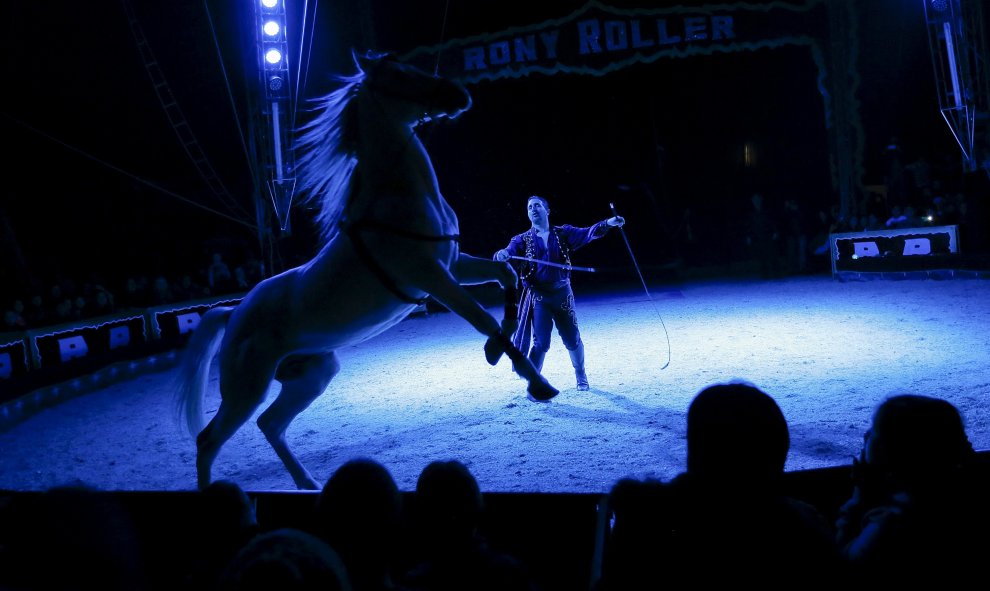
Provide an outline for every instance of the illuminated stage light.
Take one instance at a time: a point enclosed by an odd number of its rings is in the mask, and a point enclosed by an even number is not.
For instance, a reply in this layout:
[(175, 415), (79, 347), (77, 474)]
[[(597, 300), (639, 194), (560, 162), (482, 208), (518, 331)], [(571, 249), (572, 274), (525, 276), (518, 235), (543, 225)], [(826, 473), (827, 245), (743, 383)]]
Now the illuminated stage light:
[(282, 60), (282, 53), (277, 49), (273, 48), (267, 50), (264, 55), (266, 63), (273, 65), (278, 65)]
[(289, 71), (290, 49), (285, 0), (261, 0), (260, 4), (255, 5), (255, 23), (254, 32), (258, 46), (260, 82), (267, 104), (266, 113), (271, 132), (264, 149), (270, 152), (264, 173), (280, 227), (285, 231), (288, 221), (287, 212), (292, 200), (292, 189), (295, 185), (293, 157), (291, 151), (284, 148), (292, 143), (291, 133), (293, 116), (291, 103), (293, 83)]

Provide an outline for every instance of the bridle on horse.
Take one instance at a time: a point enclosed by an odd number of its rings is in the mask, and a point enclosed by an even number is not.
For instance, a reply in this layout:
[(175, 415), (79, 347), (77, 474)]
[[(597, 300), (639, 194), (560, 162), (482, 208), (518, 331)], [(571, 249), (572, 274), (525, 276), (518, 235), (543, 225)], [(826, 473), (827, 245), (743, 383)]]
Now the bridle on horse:
[(376, 220), (366, 219), (361, 219), (353, 222), (342, 221), (345, 233), (350, 239), (359, 257), (369, 268), (386, 288), (401, 300), (411, 304), (422, 305), (427, 301), (428, 297), (414, 298), (403, 292), (375, 259), (371, 251), (359, 235), (362, 230), (374, 230), (388, 232), (402, 237), (431, 242), (443, 242), (448, 241), (459, 242), (459, 235), (427, 235), (414, 232)]

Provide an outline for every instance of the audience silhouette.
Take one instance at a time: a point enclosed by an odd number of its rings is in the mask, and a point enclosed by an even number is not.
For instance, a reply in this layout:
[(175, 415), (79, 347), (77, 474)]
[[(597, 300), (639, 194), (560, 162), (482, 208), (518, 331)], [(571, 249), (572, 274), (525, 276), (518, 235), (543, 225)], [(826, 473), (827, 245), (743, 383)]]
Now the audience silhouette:
[(354, 591), (381, 591), (403, 589), (395, 581), (395, 565), (399, 552), (403, 509), (402, 496), (390, 472), (381, 463), (369, 458), (358, 458), (347, 461), (332, 474), (320, 492), (316, 507), (315, 533), (331, 545), (339, 554), (347, 570)]
[(220, 253), (214, 253), (209, 263), (197, 269), (165, 269), (156, 265), (145, 269), (102, 270), (83, 277), (68, 277), (58, 272), (49, 277), (31, 276), (6, 284), (0, 281), (0, 310), (4, 318), (4, 324), (0, 326), (0, 332), (17, 332), (140, 310), (153, 306), (169, 305), (249, 290), (264, 278), (264, 266), (251, 252), (245, 252), (243, 261), (231, 269)]
[[(733, 585), (767, 587), (871, 585), (897, 588), (932, 584), (953, 589), (977, 581), (990, 548), (990, 463), (971, 446), (960, 412), (946, 400), (906, 393), (886, 398), (876, 407), (860, 455), (851, 462), (852, 488), (844, 504), (838, 497), (828, 513), (838, 516), (833, 528), (821, 508), (785, 493), (784, 468), (790, 446), (789, 427), (774, 398), (748, 382), (712, 384), (696, 394), (687, 411), (687, 468), (671, 480), (621, 478), (603, 498), (591, 569), (590, 591), (622, 591), (663, 585), (670, 580), (701, 588)], [(252, 497), (233, 481), (217, 480), (199, 492), (187, 515), (194, 529), (172, 542), (136, 527), (131, 507), (112, 494), (79, 482), (36, 493), (0, 496), (0, 588), (14, 591), (93, 588), (137, 591), (177, 587), (196, 590), (313, 589), (352, 591), (540, 591), (533, 567), (507, 550), (494, 548), (485, 536), (486, 504), (477, 480), (465, 464), (459, 460), (432, 461), (421, 472), (407, 506), (388, 468), (373, 459), (359, 457), (342, 464), (327, 481), (302, 528), (279, 523), (268, 530), (259, 522)]]
[(225, 568), (245, 545), (261, 532), (256, 513), (254, 502), (238, 484), (228, 480), (216, 480), (198, 492), (191, 517), (195, 533), (189, 537), (189, 559), (183, 562), (188, 573), (182, 588), (207, 590), (215, 589)]
[(751, 206), (746, 215), (745, 239), (747, 248), (751, 250), (752, 257), (757, 263), (761, 277), (769, 279), (778, 277), (781, 271), (780, 250), (780, 237), (779, 222), (775, 213), (771, 211), (763, 195), (757, 192), (752, 194), (750, 198)]
[(207, 269), (207, 278), (209, 287), (213, 293), (224, 293), (236, 289), (233, 275), (227, 263), (224, 261), (221, 253), (213, 253), (210, 264)]
[(476, 479), (463, 462), (452, 461), (435, 461), (427, 465), (419, 476), (411, 510), (415, 530), (414, 537), (421, 546), (417, 563), (405, 573), (402, 582), (406, 588), (418, 591), (456, 591), (468, 589), (476, 591), (536, 591), (538, 587), (530, 575), (525, 564), (512, 555), (493, 549), (480, 531), (481, 521), (484, 511), (484, 501)]
[(785, 460), (790, 446), (787, 422), (775, 400), (753, 385), (742, 383), (715, 384), (702, 390), (690, 404), (687, 416), (687, 470), (668, 483), (652, 480), (621, 479), (610, 491), (607, 503), (612, 518), (610, 532), (602, 532), (601, 576), (592, 584), (597, 591), (641, 589), (644, 581), (682, 580), (700, 588), (723, 585), (790, 586), (814, 573), (815, 583), (827, 586), (841, 583), (843, 570), (830, 523), (812, 504), (785, 495), (782, 489)]
[(346, 570), (339, 556), (329, 544), (313, 534), (295, 528), (280, 528), (254, 536), (237, 554), (221, 575), (216, 589), (223, 591), (351, 591)]
[(876, 407), (860, 456), (853, 464), (853, 489), (850, 497), (840, 509), (836, 527), (838, 545), (860, 580), (893, 588), (934, 583), (946, 588), (960, 587), (982, 577), (985, 560), (990, 554), (990, 542), (986, 534), (990, 529), (990, 490), (987, 466), (974, 451), (967, 437), (960, 412), (947, 401), (923, 395), (902, 394), (887, 398)]

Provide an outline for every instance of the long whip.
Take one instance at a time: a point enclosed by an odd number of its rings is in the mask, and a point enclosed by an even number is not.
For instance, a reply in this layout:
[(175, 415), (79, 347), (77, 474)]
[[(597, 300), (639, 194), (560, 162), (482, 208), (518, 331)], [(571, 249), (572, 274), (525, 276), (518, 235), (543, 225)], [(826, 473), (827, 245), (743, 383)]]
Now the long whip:
[[(667, 344), (667, 360), (660, 370), (666, 369), (669, 365), (671, 360), (671, 348), (669, 335), (664, 322), (651, 295), (632, 250), (630, 243), (622, 227), (618, 227), (644, 290), (663, 328)], [(617, 212), (614, 203), (609, 203), (613, 216), (620, 217)]]

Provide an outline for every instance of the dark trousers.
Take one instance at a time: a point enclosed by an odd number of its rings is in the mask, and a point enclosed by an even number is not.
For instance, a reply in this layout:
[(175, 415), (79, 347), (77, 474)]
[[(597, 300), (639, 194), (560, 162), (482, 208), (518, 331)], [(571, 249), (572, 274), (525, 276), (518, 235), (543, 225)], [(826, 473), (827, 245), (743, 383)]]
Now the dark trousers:
[(531, 352), (545, 353), (549, 349), (552, 329), (555, 324), (566, 349), (572, 351), (582, 344), (574, 304), (574, 295), (569, 281), (562, 281), (548, 288), (533, 286), (534, 297), (533, 320), (533, 338)]

